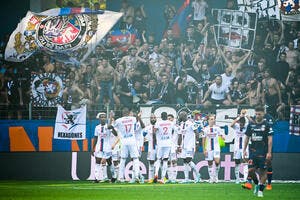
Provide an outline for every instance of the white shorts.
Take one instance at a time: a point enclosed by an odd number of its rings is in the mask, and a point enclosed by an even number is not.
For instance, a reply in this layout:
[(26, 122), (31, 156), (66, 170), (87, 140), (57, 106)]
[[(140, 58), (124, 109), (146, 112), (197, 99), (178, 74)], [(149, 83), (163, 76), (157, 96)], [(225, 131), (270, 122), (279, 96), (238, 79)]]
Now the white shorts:
[(181, 158), (185, 158), (183, 159), (188, 158), (194, 158), (194, 153), (195, 153), (194, 149), (183, 149), (181, 154)]
[(175, 160), (177, 160), (177, 156), (176, 147), (175, 145), (172, 145), (170, 155), (170, 160), (169, 158), (170, 161)]
[(98, 158), (102, 158), (107, 159), (111, 157), (112, 156), (112, 152), (110, 150), (110, 152), (96, 151), (98, 152), (94, 152), (94, 156)]
[(130, 154), (130, 158), (138, 158), (139, 156), (139, 154), (138, 149), (136, 145), (122, 145), (121, 150), (121, 158), (127, 158)]
[(155, 148), (154, 150), (152, 150), (148, 151), (147, 158), (147, 160), (151, 161), (155, 161), (156, 159), (157, 152)]
[(205, 160), (210, 161), (214, 160), (214, 158), (220, 158), (220, 151), (210, 150), (209, 152), (208, 150), (207, 157), (205, 157)]
[(120, 159), (120, 149), (115, 148), (112, 152), (112, 161), (119, 161)]
[(159, 147), (157, 151), (157, 159), (168, 159), (170, 157), (171, 147)]
[[(240, 159), (244, 159), (243, 150), (241, 149), (236, 150), (234, 151), (234, 155), (233, 158), (237, 160)], [(248, 154), (249, 155), (248, 149), (246, 150), (247, 152), (247, 156), (244, 158), (249, 158)]]

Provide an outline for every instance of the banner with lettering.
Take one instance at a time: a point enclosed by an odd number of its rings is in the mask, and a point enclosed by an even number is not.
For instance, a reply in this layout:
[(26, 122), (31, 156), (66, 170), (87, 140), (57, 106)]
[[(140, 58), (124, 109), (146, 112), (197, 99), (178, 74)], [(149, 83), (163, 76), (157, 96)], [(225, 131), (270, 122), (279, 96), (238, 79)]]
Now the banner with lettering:
[(69, 111), (64, 109), (62, 106), (58, 105), (56, 120), (55, 122), (54, 139), (80, 140), (85, 139), (86, 139), (86, 106), (84, 106), (78, 109), (72, 110)]
[(28, 10), (26, 17), (21, 20), (16, 29), (11, 35), (5, 51), (5, 59), (9, 61), (22, 62), (33, 54), (38, 51), (42, 51), (50, 55), (55, 59), (67, 63), (79, 64), (79, 62), (83, 62), (94, 49), (101, 40), (121, 17), (122, 13), (104, 10), (92, 10), (88, 8), (55, 8), (39, 13), (34, 13)]
[(274, 19), (286, 21), (300, 21), (300, 4), (299, 0), (237, 0), (238, 7), (240, 11), (247, 12), (252, 12), (257, 13), (258, 17), (259, 18)]
[(290, 122), (289, 126), (290, 134), (300, 136), (300, 105), (293, 105), (292, 107), (291, 105), (290, 112)]

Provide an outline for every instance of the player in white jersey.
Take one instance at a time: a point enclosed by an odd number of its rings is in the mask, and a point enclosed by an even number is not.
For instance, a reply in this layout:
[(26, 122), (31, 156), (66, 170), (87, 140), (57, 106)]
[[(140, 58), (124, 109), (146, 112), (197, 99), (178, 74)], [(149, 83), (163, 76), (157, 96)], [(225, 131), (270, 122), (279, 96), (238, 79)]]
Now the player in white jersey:
[(94, 182), (98, 183), (100, 178), (100, 173), (101, 171), (103, 175), (103, 179), (101, 181), (105, 182), (108, 181), (107, 176), (107, 171), (106, 162), (112, 174), (112, 181), (113, 183), (116, 179), (116, 175), (114, 169), (114, 165), (112, 165), (112, 154), (111, 137), (112, 133), (117, 136), (117, 132), (114, 130), (110, 129), (107, 123), (106, 113), (102, 112), (97, 114), (97, 118), (99, 118), (100, 122), (100, 124), (95, 127), (94, 138), (94, 142), (92, 155), (94, 155), (96, 160), (95, 171), (95, 180)]
[(170, 155), (172, 143), (172, 135), (175, 130), (174, 123), (168, 120), (167, 119), (167, 115), (166, 111), (161, 113), (161, 118), (162, 120), (157, 122), (155, 127), (157, 128), (156, 135), (157, 143), (158, 147), (157, 152), (157, 160), (155, 170), (155, 175), (154, 182), (156, 182), (158, 177), (158, 173), (160, 166), (162, 160), (161, 180), (162, 183), (166, 183), (167, 180), (166, 175), (167, 170), (168, 166), (168, 160)]
[[(212, 183), (217, 183), (218, 181), (218, 175), (220, 167), (220, 150), (219, 137), (225, 138), (224, 134), (219, 126), (215, 125), (215, 115), (208, 115), (208, 126), (205, 127), (202, 132), (202, 142), (203, 150), (205, 157), (205, 158), (208, 162), (208, 171), (210, 179), (209, 182)], [(215, 170), (214, 172), (212, 166), (213, 164), (213, 160), (215, 163)]]
[(178, 140), (178, 136), (179, 128), (180, 128), (176, 123), (175, 118), (173, 114), (168, 114), (168, 120), (174, 123), (175, 131), (173, 132), (172, 139), (172, 144), (171, 149), (170, 158), (168, 162), (168, 177), (171, 183), (176, 183), (177, 175), (177, 171), (178, 171), (177, 167), (177, 163), (178, 155), (177, 157), (178, 150), (177, 152)]
[[(236, 184), (240, 183), (239, 170), (241, 162), (245, 163), (244, 164), (244, 181), (246, 181), (248, 177), (248, 163), (247, 165), (248, 156), (246, 157), (243, 156), (243, 149), (245, 134), (247, 127), (245, 126), (246, 122), (245, 116), (246, 112), (243, 109), (240, 115), (240, 116), (233, 120), (230, 126), (234, 129), (235, 133), (234, 146), (234, 158), (236, 166), (235, 167)], [(248, 152), (248, 147), (247, 149), (247, 154)]]
[(196, 174), (195, 183), (201, 182), (200, 181), (200, 174), (196, 168), (195, 163), (191, 160), (193, 159), (196, 147), (196, 137), (198, 140), (198, 135), (197, 128), (198, 128), (191, 119), (188, 120), (187, 116), (187, 112), (183, 111), (179, 113), (180, 128), (178, 140), (178, 147), (184, 162), (184, 174), (185, 178), (183, 182), (184, 183), (188, 183), (189, 181), (189, 167), (191, 167), (192, 171)]
[(119, 118), (120, 119), (115, 120), (113, 127), (118, 129), (118, 133), (120, 138), (121, 146), (121, 159), (119, 167), (119, 178), (118, 176), (119, 181), (123, 182), (124, 181), (124, 177), (125, 163), (128, 156), (132, 157), (133, 163), (133, 176), (131, 182), (135, 181), (139, 182), (139, 170), (140, 172), (139, 165), (139, 158), (138, 160), (139, 155), (135, 134), (135, 130), (136, 124), (139, 120), (142, 126), (143, 123), (140, 117), (141, 113), (138, 114), (137, 117), (129, 116), (129, 111), (126, 107), (123, 110), (123, 117)]
[[(136, 142), (139, 154), (139, 159), (141, 158), (144, 147), (144, 143), (143, 128), (141, 128), (146, 126), (139, 121), (138, 120), (134, 128), (135, 130), (135, 132)], [(140, 180), (140, 183), (144, 183), (144, 178), (142, 174), (141, 175), (141, 171), (138, 172), (140, 172), (139, 176)], [(130, 112), (130, 116), (136, 116), (136, 113), (132, 112)]]
[(155, 126), (157, 119), (156, 121), (156, 117), (153, 112), (152, 114), (151, 112), (150, 121), (150, 125), (146, 126), (144, 130), (144, 134), (145, 138), (148, 142), (148, 150), (147, 159), (149, 163), (148, 182), (149, 183), (153, 183), (154, 179), (154, 164), (156, 160), (157, 147), (156, 138), (156, 130)]

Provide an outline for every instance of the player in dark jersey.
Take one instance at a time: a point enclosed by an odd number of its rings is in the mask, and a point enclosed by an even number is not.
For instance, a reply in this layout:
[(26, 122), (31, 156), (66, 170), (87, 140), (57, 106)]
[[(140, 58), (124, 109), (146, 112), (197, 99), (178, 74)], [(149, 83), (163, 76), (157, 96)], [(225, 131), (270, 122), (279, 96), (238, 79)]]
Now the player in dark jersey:
[(263, 197), (264, 184), (265, 184), (267, 177), (267, 160), (271, 160), (272, 152), (273, 131), (268, 122), (264, 120), (264, 115), (265, 115), (263, 107), (255, 107), (255, 120), (249, 124), (247, 128), (243, 152), (245, 157), (247, 153), (246, 148), (249, 143), (249, 140), (251, 140), (251, 144), (249, 146), (249, 175), (252, 179), (255, 184), (254, 193), (259, 197)]

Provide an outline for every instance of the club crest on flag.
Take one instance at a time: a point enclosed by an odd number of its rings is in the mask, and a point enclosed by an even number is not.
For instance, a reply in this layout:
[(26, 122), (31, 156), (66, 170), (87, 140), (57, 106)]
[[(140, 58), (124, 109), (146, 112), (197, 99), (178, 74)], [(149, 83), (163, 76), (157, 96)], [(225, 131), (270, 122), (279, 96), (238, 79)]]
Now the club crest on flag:
[(101, 40), (110, 30), (122, 15), (122, 13), (109, 11), (95, 10), (91, 10), (87, 8), (56, 8), (39, 13), (35, 13), (28, 11), (26, 17), (22, 19), (15, 31), (11, 35), (5, 50), (5, 59), (9, 61), (18, 62), (22, 62), (38, 51), (42, 51), (57, 60), (66, 63), (78, 64), (84, 61), (95, 48)]
[(300, 12), (299, 8), (300, 8), (299, 0), (278, 0), (278, 5), (280, 9), (282, 14), (289, 15), (299, 14)]
[(60, 103), (61, 103), (64, 86), (64, 75), (52, 73), (45, 73), (41, 74), (32, 74), (31, 81), (31, 100), (33, 104), (33, 106), (44, 107), (51, 107), (55, 106)]
[(80, 113), (81, 112), (64, 111), (66, 112), (62, 112), (61, 117), (63, 119), (64, 123), (62, 126), (65, 127), (66, 130), (70, 130), (77, 126), (78, 124), (77, 120)]

